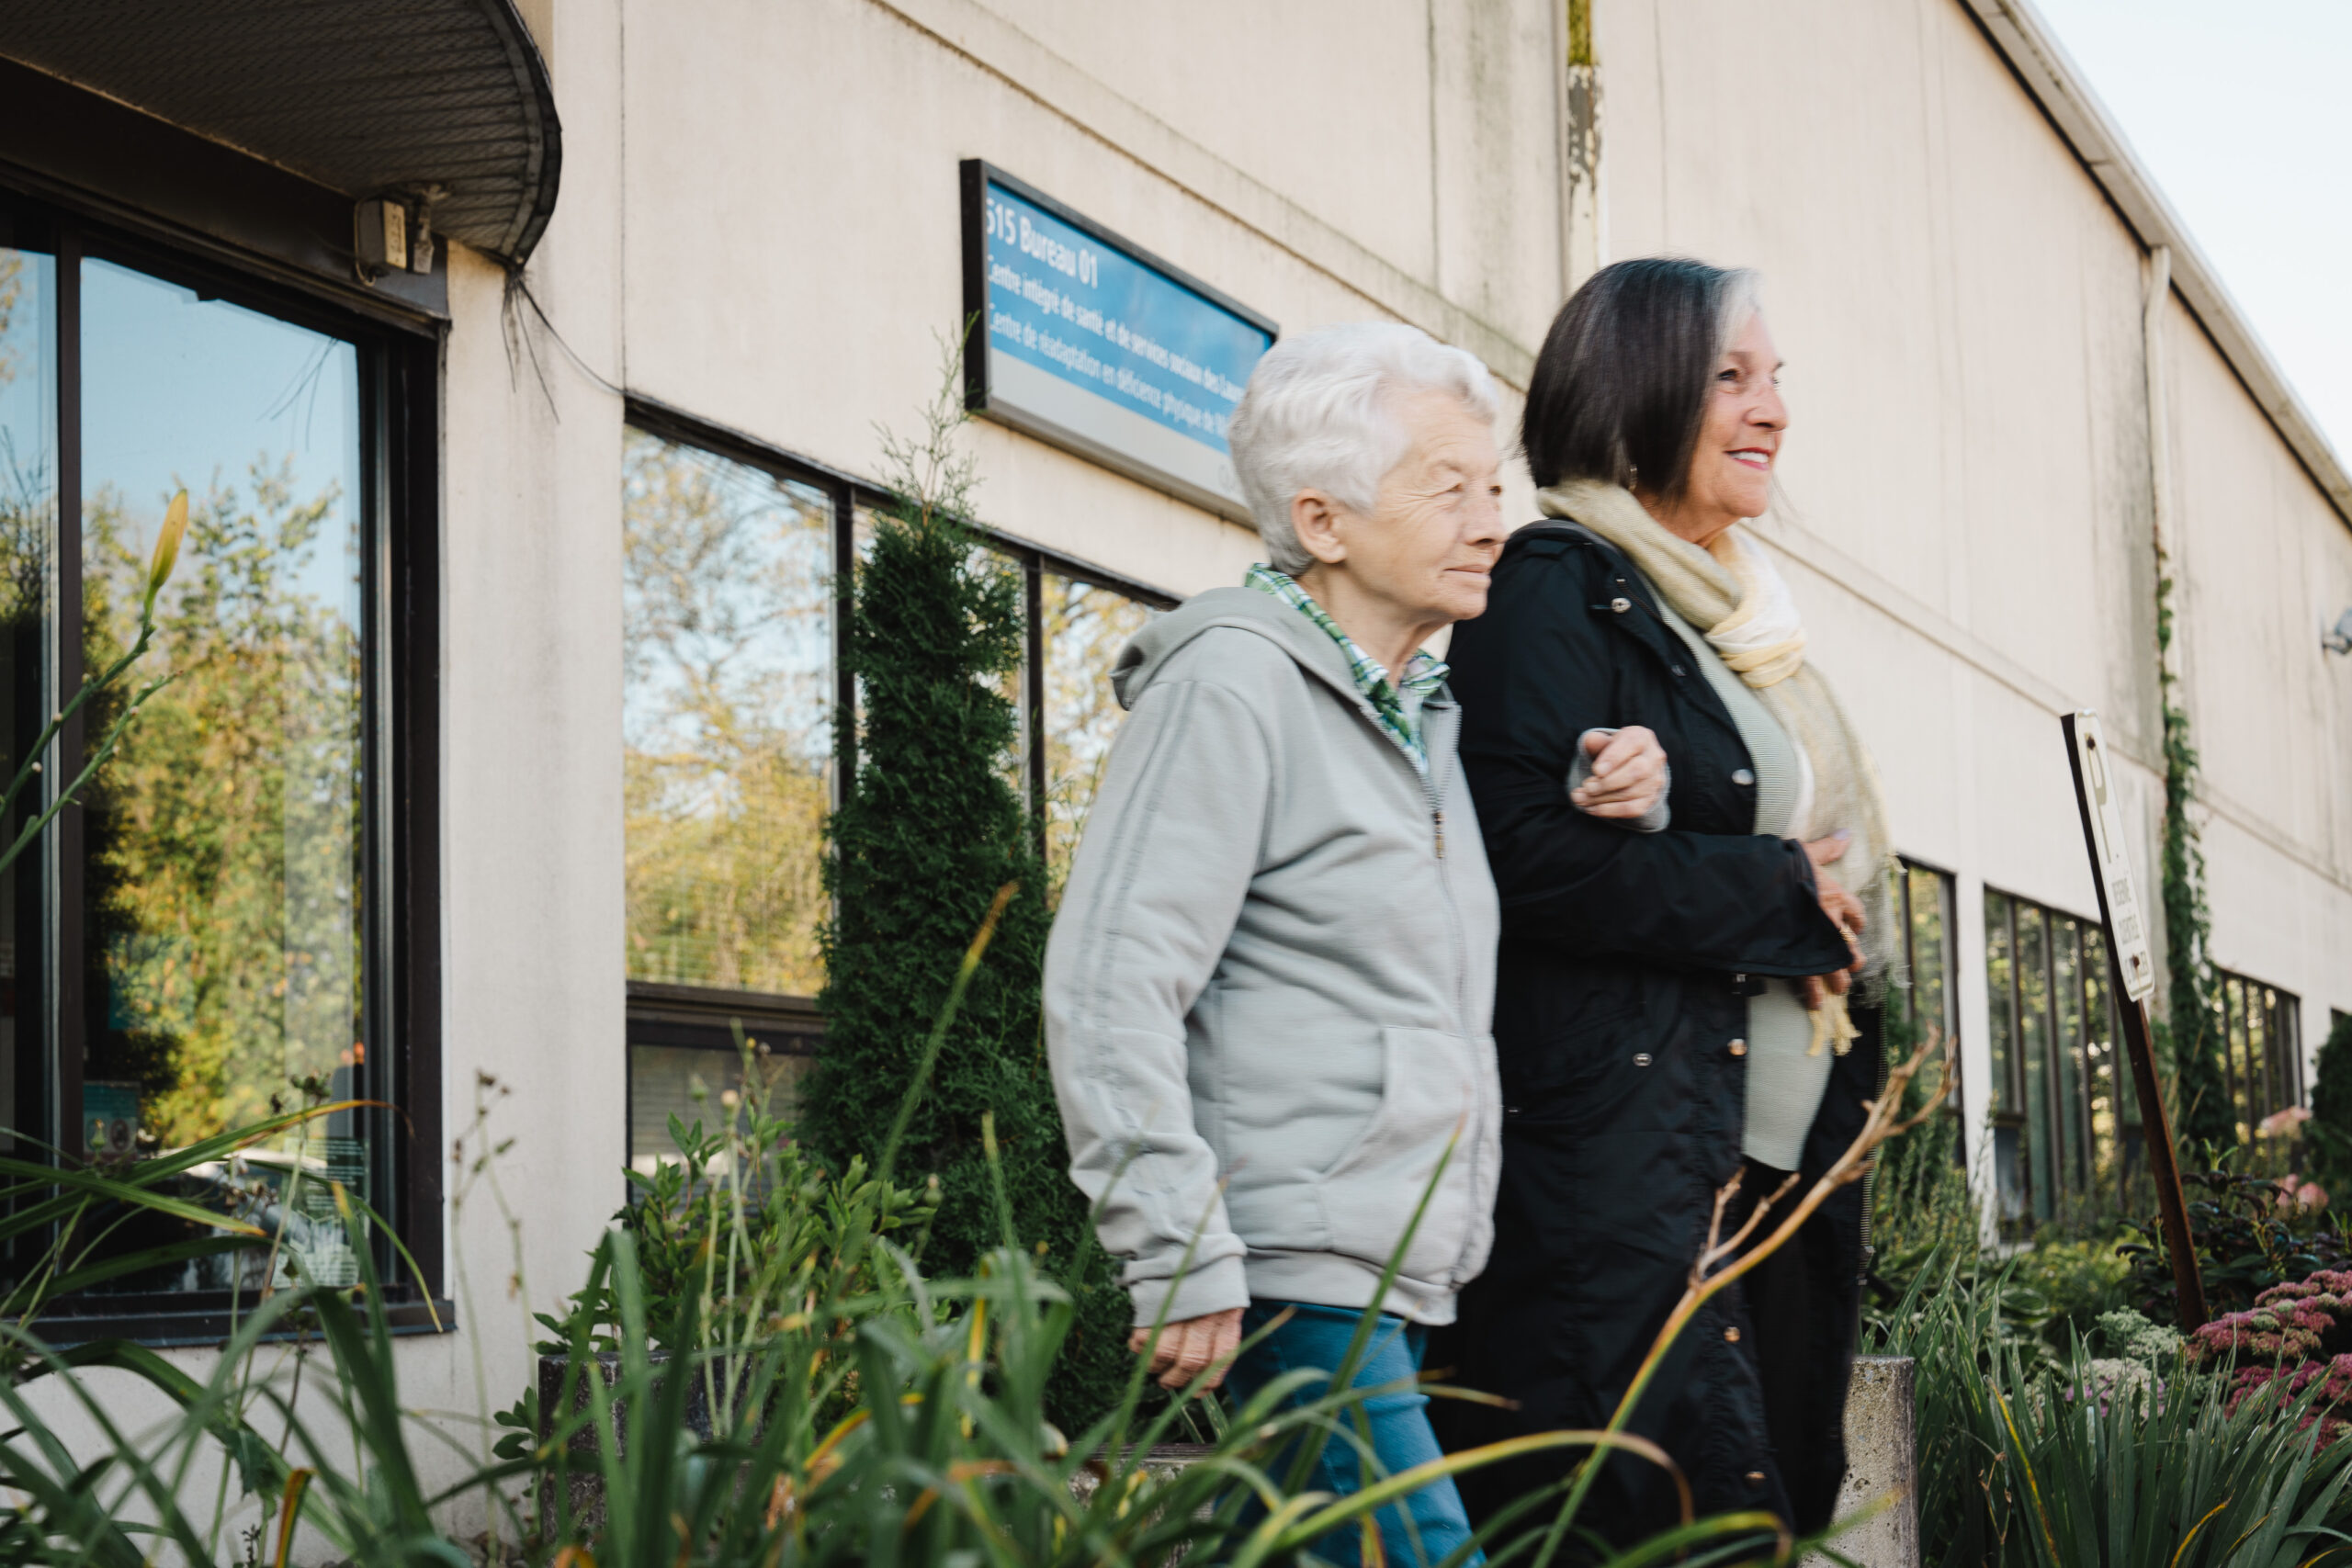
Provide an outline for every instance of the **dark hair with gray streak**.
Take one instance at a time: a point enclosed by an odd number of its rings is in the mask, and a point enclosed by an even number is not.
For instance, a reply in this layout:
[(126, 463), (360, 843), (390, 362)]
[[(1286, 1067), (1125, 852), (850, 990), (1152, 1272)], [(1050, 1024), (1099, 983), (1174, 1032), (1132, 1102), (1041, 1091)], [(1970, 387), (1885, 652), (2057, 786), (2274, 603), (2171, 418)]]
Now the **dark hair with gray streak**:
[(1670, 503), (1680, 496), (1703, 418), (1712, 367), (1757, 305), (1757, 274), (1679, 257), (1646, 257), (1614, 263), (1598, 271), (1575, 292), (1555, 319), (1533, 370), (1522, 420), (1522, 446), (1537, 488), (1587, 478), (1632, 488), (1638, 475), (1645, 488)]

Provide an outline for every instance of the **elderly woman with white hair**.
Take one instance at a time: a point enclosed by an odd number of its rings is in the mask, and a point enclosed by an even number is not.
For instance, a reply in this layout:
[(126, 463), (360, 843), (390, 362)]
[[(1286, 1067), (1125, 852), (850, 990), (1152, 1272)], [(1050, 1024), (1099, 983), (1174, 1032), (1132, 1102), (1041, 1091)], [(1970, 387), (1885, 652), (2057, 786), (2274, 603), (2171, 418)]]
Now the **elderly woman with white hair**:
[[(1130, 715), (1113, 750), (1055, 922), (1045, 973), (1047, 1043), (1078, 1185), (1099, 1204), (1099, 1231), (1135, 1302), (1135, 1345), (1171, 1389), (1229, 1378), (1239, 1401), (1289, 1371), (1336, 1368), (1365, 1312), (1378, 1317), (1359, 1383), (1410, 1389), (1428, 1328), (1453, 1320), (1455, 1294), (1487, 1261), (1498, 1160), (1500, 1108), (1489, 1029), (1498, 912), (1474, 808), (1454, 754), (1458, 716), (1428, 639), (1485, 608), (1489, 571), (1502, 547), (1497, 394), (1476, 359), (1400, 324), (1329, 327), (1278, 344), (1259, 366), (1230, 425), (1233, 457), (1271, 561), (1158, 620), (1121, 654), (1114, 682)], [(1591, 735), (1577, 801), (1588, 812), (1644, 829), (1662, 791), (1663, 758), (1646, 731)], [(1470, 1536), (1454, 1485), (1442, 1481), (1377, 1516), (1388, 1561), (1439, 1562)], [(1391, 1474), (1439, 1456), (1421, 1395), (1392, 1391), (1369, 1402), (1373, 1459)], [(1318, 1488), (1353, 1492), (1363, 1472), (1352, 1446), (1332, 1442), (1317, 1461)], [(1337, 1531), (1321, 1553), (1353, 1562), (1355, 1536)]]

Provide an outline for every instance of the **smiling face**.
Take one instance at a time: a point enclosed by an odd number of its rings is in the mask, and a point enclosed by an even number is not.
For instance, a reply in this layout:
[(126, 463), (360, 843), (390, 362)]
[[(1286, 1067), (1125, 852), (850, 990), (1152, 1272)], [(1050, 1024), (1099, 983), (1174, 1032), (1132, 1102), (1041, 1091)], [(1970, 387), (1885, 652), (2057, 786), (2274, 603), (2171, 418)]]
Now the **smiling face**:
[(1761, 515), (1769, 505), (1771, 476), (1789, 416), (1777, 387), (1781, 361), (1760, 314), (1751, 314), (1711, 368), (1708, 399), (1683, 491), (1673, 507), (1662, 510), (1652, 496), (1642, 497), (1662, 524), (1679, 536), (1701, 545), (1738, 521)]

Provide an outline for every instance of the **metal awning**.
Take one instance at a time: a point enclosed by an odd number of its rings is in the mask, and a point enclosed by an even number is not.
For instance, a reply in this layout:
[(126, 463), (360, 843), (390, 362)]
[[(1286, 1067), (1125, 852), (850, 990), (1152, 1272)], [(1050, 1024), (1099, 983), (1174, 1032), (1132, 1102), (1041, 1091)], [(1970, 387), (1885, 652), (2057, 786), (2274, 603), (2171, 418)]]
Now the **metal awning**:
[(0, 0), (0, 56), (96, 92), (198, 135), (279, 166), (353, 198), (432, 194), (433, 230), (514, 264), (527, 258), (554, 210), (560, 164), (560, 133), (547, 67), (510, 0)]

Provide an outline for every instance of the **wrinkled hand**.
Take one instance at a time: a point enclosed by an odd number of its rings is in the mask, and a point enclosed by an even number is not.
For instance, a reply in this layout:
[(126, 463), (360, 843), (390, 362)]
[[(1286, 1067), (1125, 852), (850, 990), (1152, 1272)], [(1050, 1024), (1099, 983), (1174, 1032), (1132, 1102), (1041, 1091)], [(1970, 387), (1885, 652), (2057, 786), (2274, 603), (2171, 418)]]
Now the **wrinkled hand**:
[(1821, 976), (1808, 977), (1802, 982), (1803, 1000), (1807, 1010), (1817, 1010), (1827, 995), (1845, 995), (1865, 962), (1857, 939), (1867, 920), (1860, 902), (1825, 868), (1844, 855), (1851, 836), (1844, 829), (1803, 846), (1814, 867), (1819, 905), (1846, 936), (1852, 959), (1850, 965)]
[[(1150, 1349), (1149, 1370), (1166, 1389), (1182, 1389), (1200, 1377), (1202, 1389), (1214, 1389), (1221, 1384), (1230, 1359), (1239, 1343), (1242, 1309), (1236, 1308), (1163, 1325), (1155, 1343), (1150, 1325), (1136, 1326), (1130, 1335), (1130, 1350), (1139, 1353)], [(1201, 1378), (1204, 1370), (1213, 1368), (1205, 1378)]]
[(1667, 774), (1665, 751), (1652, 730), (1631, 725), (1609, 736), (1591, 731), (1581, 738), (1581, 745), (1593, 761), (1592, 773), (1570, 794), (1571, 803), (1590, 816), (1637, 820), (1649, 813), (1664, 790)]

